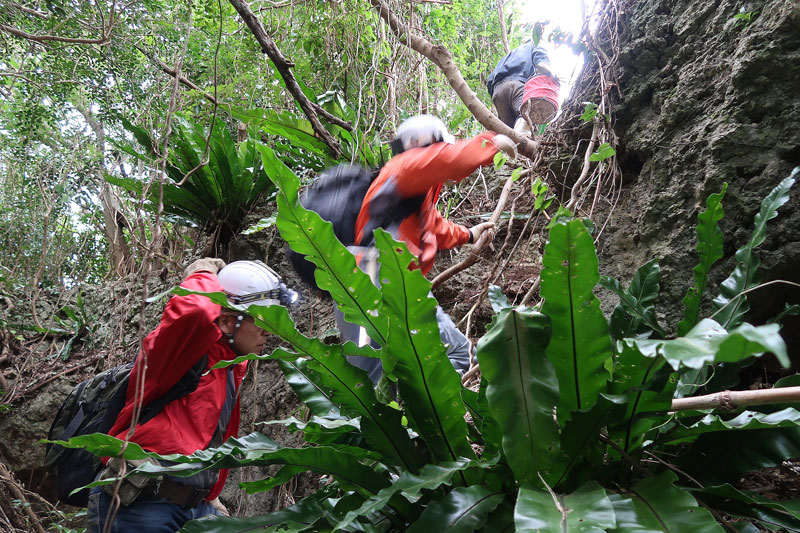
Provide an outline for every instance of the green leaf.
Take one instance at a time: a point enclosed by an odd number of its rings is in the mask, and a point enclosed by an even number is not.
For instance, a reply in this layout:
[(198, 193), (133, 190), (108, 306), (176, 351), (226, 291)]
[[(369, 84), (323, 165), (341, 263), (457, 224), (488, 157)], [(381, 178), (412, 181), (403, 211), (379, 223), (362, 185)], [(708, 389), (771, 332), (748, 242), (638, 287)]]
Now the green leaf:
[(777, 427), (794, 427), (800, 425), (800, 412), (793, 408), (789, 407), (782, 410), (768, 414), (752, 411), (745, 411), (728, 420), (721, 416), (710, 414), (688, 427), (679, 426), (660, 438), (659, 441), (668, 444), (675, 444), (692, 440), (703, 434), (713, 432), (724, 432), (737, 430), (771, 429)]
[(607, 455), (607, 446), (600, 441), (599, 433), (610, 421), (621, 419), (620, 412), (625, 412), (627, 398), (606, 395), (602, 395), (591, 410), (575, 412), (561, 431), (561, 451), (566, 457), (566, 467), (562, 476), (553, 487), (560, 492), (570, 491), (590, 480), (598, 479), (602, 476), (603, 464)]
[(666, 378), (666, 374), (660, 371), (665, 364), (664, 358), (660, 357), (647, 358), (634, 346), (623, 342), (621, 352), (615, 357), (614, 381), (609, 384), (609, 392), (627, 400), (627, 405), (625, 411), (617, 415), (616, 419), (608, 423), (609, 437), (618, 444), (627, 453), (640, 447), (647, 432), (655, 426), (663, 422), (663, 416), (646, 414), (652, 412), (664, 412), (670, 410), (675, 384)]
[(783, 310), (777, 315), (769, 319), (767, 323), (775, 323), (782, 324), (783, 318), (787, 316), (795, 316), (800, 315), (800, 304), (790, 304), (786, 302)]
[(693, 442), (690, 449), (671, 462), (702, 483), (707, 484), (736, 483), (743, 474), (762, 468), (779, 466), (783, 461), (800, 457), (800, 427), (780, 427), (773, 429), (768, 429), (714, 432), (701, 435)]
[(590, 122), (597, 113), (598, 109), (597, 105), (591, 102), (582, 102), (586, 105), (583, 114), (579, 118), (585, 122)]
[(456, 461), (443, 463), (439, 465), (429, 464), (425, 465), (417, 475), (407, 472), (401, 473), (391, 486), (381, 490), (377, 495), (366, 500), (359, 508), (349, 512), (337, 525), (334, 530), (342, 529), (350, 524), (359, 516), (366, 516), (383, 508), (395, 494), (401, 493), (410, 500), (417, 500), (424, 490), (429, 491), (437, 489), (443, 485), (452, 485), (454, 476), (458, 473), (470, 467), (478, 467), (487, 468), (495, 462), (486, 461), (480, 462), (462, 458)]
[[(328, 446), (300, 448), (284, 448), (261, 433), (253, 433), (239, 438), (230, 438), (219, 447), (201, 450), (187, 456), (177, 454), (163, 455), (144, 451), (139, 447), (129, 442), (124, 455), (127, 460), (147, 456), (175, 463), (170, 466), (164, 466), (145, 463), (134, 472), (149, 474), (167, 474), (180, 477), (186, 477), (208, 469), (233, 468), (259, 465), (286, 464), (332, 476), (344, 487), (357, 491), (365, 497), (377, 494), (381, 488), (389, 486), (389, 480), (379, 475), (360, 461), (369, 458), (372, 452), (348, 446), (346, 451)], [(90, 444), (84, 441), (85, 448), (93, 453), (105, 454), (111, 446), (117, 448), (116, 457), (122, 449), (123, 441), (105, 435), (106, 439)], [(74, 437), (71, 441), (84, 437)]]
[(519, 489), (514, 518), (517, 532), (560, 532), (564, 531), (575, 532), (601, 532), (616, 526), (614, 509), (605, 490), (596, 481), (585, 484), (571, 494), (564, 495), (524, 486)]
[(328, 152), (324, 143), (315, 136), (313, 128), (308, 120), (295, 117), (288, 113), (280, 113), (267, 109), (255, 108), (257, 109), (234, 109), (232, 115), (243, 122), (258, 124), (266, 133), (280, 136), (287, 140), (294, 145), (310, 153), (322, 156)]
[(398, 389), (411, 425), (425, 441), (436, 462), (455, 460), (460, 457), (474, 458), (474, 452), (467, 440), (466, 409), (460, 394), (461, 384), (459, 376), (449, 361), (440, 337), (436, 315), (436, 300), (429, 297), (431, 283), (417, 270), (409, 270), (409, 265), (416, 261), (404, 244), (393, 240), (388, 232), (378, 229), (375, 233), (376, 246), (380, 251), (380, 277), (383, 308), (395, 318), (389, 322), (388, 344), (383, 351), (384, 369), (398, 376)]
[(616, 528), (608, 531), (621, 532), (671, 532), (722, 533), (724, 530), (707, 509), (700, 507), (690, 493), (673, 485), (678, 476), (670, 471), (666, 471), (657, 476), (646, 478), (638, 482), (630, 489), (620, 494), (611, 494), (610, 499), (613, 505), (617, 523)]
[(800, 531), (800, 513), (795, 502), (782, 502), (769, 499), (754, 493), (737, 490), (729, 484), (689, 490), (696, 495), (707, 505), (734, 517), (757, 519), (765, 529), (776, 530), (776, 525), (782, 531)]
[(678, 336), (683, 336), (698, 322), (699, 312), (702, 296), (708, 283), (708, 276), (711, 268), (723, 255), (723, 242), (722, 233), (718, 225), (724, 215), (722, 201), (727, 189), (727, 183), (724, 183), (720, 193), (711, 194), (706, 201), (707, 208), (698, 215), (698, 225), (696, 230), (698, 241), (696, 248), (700, 262), (694, 269), (694, 284), (688, 291), (683, 301), (684, 305), (684, 319), (678, 324), (677, 331)]
[(283, 526), (285, 531), (302, 531), (323, 516), (318, 499), (322, 497), (324, 493), (320, 492), (308, 497), (289, 507), (266, 515), (244, 518), (210, 515), (198, 520), (192, 520), (186, 523), (180, 531), (184, 533), (231, 533), (255, 530), (263, 530), (271, 526)]
[(593, 289), (599, 278), (597, 257), (592, 239), (583, 222), (562, 217), (551, 229), (543, 260), (540, 292), (545, 301), (541, 311), (552, 320), (552, 339), (547, 349), (547, 356), (555, 368), (561, 397), (558, 409), (559, 422), (569, 418), (571, 411), (589, 409), (597, 400), (599, 393), (604, 392), (609, 376), (605, 366), (612, 353), (611, 341), (606, 321), (600, 309), (599, 300), (593, 295)]
[(241, 232), (243, 236), (253, 234), (268, 228), (274, 225), (277, 219), (277, 214), (273, 214), (268, 217), (262, 218), (256, 223), (250, 226)]
[(602, 143), (595, 152), (590, 155), (590, 161), (595, 162), (599, 162), (609, 158), (616, 154), (615, 150), (611, 147), (609, 143)]
[(755, 217), (755, 226), (750, 241), (735, 253), (736, 266), (732, 274), (722, 282), (720, 295), (713, 300), (714, 314), (711, 316), (727, 329), (737, 326), (749, 309), (749, 305), (745, 291), (757, 285), (757, 279), (756, 275), (760, 261), (753, 251), (764, 241), (766, 234), (766, 225), (769, 220), (777, 216), (779, 208), (789, 200), (789, 191), (795, 182), (795, 177), (800, 171), (800, 167), (795, 167), (790, 176), (781, 181), (762, 201), (760, 210)]
[(489, 513), (495, 509), (503, 500), (506, 495), (502, 492), (492, 491), (481, 486), (474, 485), (467, 487), (459, 487), (453, 490), (445, 497), (431, 502), (422, 513), (419, 519), (406, 530), (409, 533), (427, 533), (433, 531), (444, 531), (456, 533), (469, 533), (483, 526)]
[(790, 364), (785, 344), (779, 333), (780, 328), (776, 323), (756, 327), (745, 323), (729, 333), (713, 320), (703, 319), (683, 337), (672, 340), (646, 340), (626, 339), (627, 342), (636, 344), (643, 354), (653, 356), (659, 352), (676, 371), (683, 366), (699, 369), (708, 363), (734, 363), (752, 356), (759, 356), (771, 351), (786, 368)]
[(310, 371), (307, 367), (307, 361), (301, 358), (294, 361), (288, 361), (278, 360), (277, 362), (284, 374), (288, 383), (303, 403), (308, 406), (312, 413), (318, 416), (334, 416), (339, 414), (339, 409), (332, 401), (328, 392), (319, 387), (307, 376)]
[(277, 225), (281, 235), (296, 252), (303, 254), (316, 265), (315, 277), (319, 287), (329, 292), (336, 301), (346, 320), (354, 324), (365, 327), (368, 335), (382, 346), (386, 344), (387, 316), (379, 311), (381, 297), (378, 289), (367, 275), (359, 269), (353, 256), (337, 239), (329, 222), (323, 221), (317, 213), (304, 209), (300, 204), (298, 196), (299, 180), (275, 155), (273, 151), (262, 145), (258, 145), (265, 167), (280, 190), (277, 198), (279, 211)]
[[(480, 432), (484, 447), (482, 456), (486, 456), (490, 457), (502, 453), (502, 442), (503, 436), (502, 429), (500, 425), (491, 414), (486, 393), (488, 382), (482, 375), (476, 402), (475, 409), (471, 409), (471, 413), (474, 421)], [(463, 389), (462, 394), (467, 395), (467, 389)]]
[(522, 172), (522, 167), (517, 167), (517, 168), (513, 170), (511, 176), (511, 180), (512, 182), (516, 182), (520, 177)]
[(501, 167), (506, 163), (507, 159), (505, 155), (502, 151), (498, 151), (494, 156), (493, 161), (495, 169), (499, 169)]
[(614, 309), (609, 323), (609, 327), (613, 338), (619, 340), (628, 337), (648, 337), (652, 331), (663, 337), (665, 333), (658, 323), (655, 313), (655, 303), (659, 293), (660, 269), (658, 262), (654, 259), (639, 268), (634, 276), (630, 286), (627, 290), (623, 290), (618, 280), (608, 277), (600, 277), (600, 285), (616, 294), (620, 299), (619, 303)]
[(502, 293), (502, 288), (496, 285), (490, 284), (488, 291), (488, 298), (490, 302), (495, 313), (499, 313), (503, 309), (504, 309), (512, 306), (503, 292)]
[(539, 483), (539, 474), (548, 483), (553, 483), (560, 477), (562, 468), (559, 459), (559, 430), (552, 413), (559, 400), (557, 379), (552, 365), (545, 355), (545, 349), (550, 339), (550, 318), (540, 313), (519, 307), (503, 309), (493, 322), (491, 328), (478, 344), (477, 352), (483, 377), (488, 381), (486, 393), (491, 415), (501, 426), (503, 433), (503, 450), (518, 483)]

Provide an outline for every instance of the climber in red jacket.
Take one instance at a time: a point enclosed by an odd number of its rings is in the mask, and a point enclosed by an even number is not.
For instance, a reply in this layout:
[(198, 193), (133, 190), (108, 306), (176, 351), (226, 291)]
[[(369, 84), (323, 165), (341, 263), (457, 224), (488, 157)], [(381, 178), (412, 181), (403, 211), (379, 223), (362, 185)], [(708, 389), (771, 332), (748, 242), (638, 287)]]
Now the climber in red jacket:
[[(203, 295), (173, 296), (167, 304), (158, 327), (145, 338), (131, 374), (125, 404), (109, 434), (114, 437), (136, 443), (144, 449), (161, 454), (188, 454), (219, 445), (229, 437), (237, 435), (239, 426), (239, 388), (246, 372), (246, 362), (212, 370), (216, 363), (250, 353), (260, 353), (264, 348), (268, 333), (256, 325), (253, 318), (244, 312), (224, 309)], [(228, 514), (218, 497), (224, 485), (228, 470), (205, 470), (188, 478), (166, 476), (140, 491), (119, 490), (121, 504), (114, 514), (112, 531), (174, 532), (181, 528), (186, 521), (210, 514)], [(226, 292), (231, 303), (243, 305), (275, 305), (295, 299), (297, 295), (282, 283), (280, 277), (265, 264), (258, 261), (238, 261), (226, 266), (221, 259), (203, 258), (186, 269), (188, 275), (181, 286), (187, 289), (205, 292)], [(206, 354), (207, 358), (205, 371), (194, 391), (167, 404), (153, 417), (129, 432), (135, 411), (168, 392)], [(91, 488), (88, 507), (89, 532), (99, 532), (105, 529), (114, 485)]]

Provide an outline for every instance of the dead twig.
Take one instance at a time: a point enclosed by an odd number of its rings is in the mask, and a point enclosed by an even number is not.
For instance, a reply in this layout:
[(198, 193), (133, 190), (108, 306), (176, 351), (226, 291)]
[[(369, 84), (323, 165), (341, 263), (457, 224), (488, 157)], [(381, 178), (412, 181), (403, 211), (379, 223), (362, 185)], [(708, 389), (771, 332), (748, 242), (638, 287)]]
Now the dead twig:
[(0, 463), (0, 478), (13, 497), (21, 502), (21, 509), (28, 519), (31, 528), (38, 533), (46, 533), (39, 519), (31, 508), (20, 486), (13, 477), (11, 473), (3, 463)]
[(87, 366), (91, 366), (99, 360), (101, 359), (101, 356), (95, 356), (95, 357), (78, 365), (77, 365), (59, 373), (37, 384), (26, 391), (28, 393), (32, 393), (38, 390), (48, 384), (54, 381), (79, 369), (86, 368)]

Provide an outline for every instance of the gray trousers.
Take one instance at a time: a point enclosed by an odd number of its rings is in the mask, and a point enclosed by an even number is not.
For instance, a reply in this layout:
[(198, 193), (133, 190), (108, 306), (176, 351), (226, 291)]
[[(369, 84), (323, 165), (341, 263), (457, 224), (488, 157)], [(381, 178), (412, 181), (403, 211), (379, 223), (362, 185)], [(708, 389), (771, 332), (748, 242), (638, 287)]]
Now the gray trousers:
[(520, 118), (520, 110), (524, 89), (525, 83), (518, 80), (511, 79), (503, 82), (494, 89), (492, 100), (497, 112), (498, 118), (505, 124), (511, 128), (513, 128), (517, 119)]
[[(458, 329), (449, 315), (442, 310), (441, 306), (436, 306), (436, 316), (440, 333), (440, 338), (447, 348), (447, 356), (459, 374), (465, 373), (469, 368), (472, 345), (468, 338)], [(357, 356), (348, 356), (348, 362), (366, 371), (373, 382), (376, 386), (382, 374), (382, 364), (380, 359)], [(337, 306), (335, 310), (335, 318), (342, 342), (352, 341), (358, 344), (360, 331), (360, 327), (346, 321)], [(372, 346), (377, 349), (378, 345), (372, 340)]]

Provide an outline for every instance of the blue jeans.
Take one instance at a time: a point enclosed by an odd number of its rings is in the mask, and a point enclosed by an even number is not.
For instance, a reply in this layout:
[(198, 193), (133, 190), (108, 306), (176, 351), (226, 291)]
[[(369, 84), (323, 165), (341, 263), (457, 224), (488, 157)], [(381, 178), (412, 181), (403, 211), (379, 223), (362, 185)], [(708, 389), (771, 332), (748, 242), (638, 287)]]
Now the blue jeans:
[[(151, 495), (144, 494), (139, 497), (129, 506), (120, 506), (116, 513), (112, 526), (108, 531), (112, 533), (173, 533), (181, 529), (189, 520), (197, 519), (210, 514), (219, 515), (221, 514), (205, 500), (192, 509), (185, 509), (168, 500)], [(90, 490), (88, 506), (88, 533), (102, 533), (105, 527), (108, 511), (111, 504), (111, 497), (100, 487), (95, 487)]]

